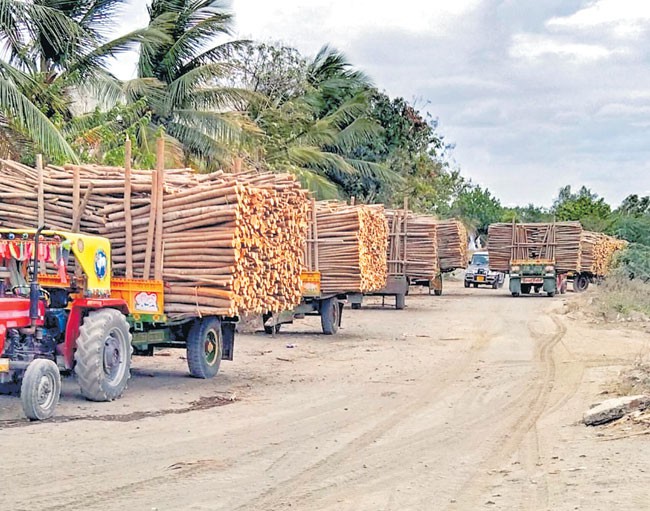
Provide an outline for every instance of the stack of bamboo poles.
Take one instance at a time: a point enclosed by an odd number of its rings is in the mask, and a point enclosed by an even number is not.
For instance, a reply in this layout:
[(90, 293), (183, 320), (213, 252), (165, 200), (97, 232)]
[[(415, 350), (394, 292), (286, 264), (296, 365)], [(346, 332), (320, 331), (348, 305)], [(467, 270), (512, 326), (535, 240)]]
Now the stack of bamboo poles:
[(498, 271), (509, 271), (510, 260), (547, 260), (554, 261), (558, 272), (580, 271), (581, 241), (582, 228), (579, 222), (560, 222), (558, 223), (539, 223), (525, 224), (503, 223), (489, 225), (488, 233), (488, 249), (491, 269)]
[(0, 226), (11, 228), (32, 227), (45, 223), (51, 228), (107, 236), (113, 245), (113, 273), (135, 278), (164, 280), (166, 284), (165, 312), (173, 316), (273, 312), (292, 308), (300, 302), (300, 270), (303, 265), (303, 246), (307, 225), (308, 203), (306, 193), (294, 178), (288, 175), (246, 173), (234, 175), (218, 172), (201, 176), (188, 169), (166, 170), (162, 165), (164, 154), (160, 154), (156, 171), (137, 171), (130, 169), (128, 157), (126, 168), (90, 166), (31, 168), (9, 161), (1, 161), (3, 179), (0, 185)]
[(410, 214), (408, 218), (408, 231), (406, 239), (406, 256), (407, 261), (405, 270), (407, 277), (411, 280), (426, 280), (430, 281), (436, 278), (440, 271), (439, 260), (437, 231), (439, 226), (437, 220), (431, 216)]
[(437, 229), (438, 253), (441, 270), (446, 272), (459, 268), (463, 268), (466, 266), (468, 257), (468, 235), (465, 226), (458, 220), (452, 219), (438, 222)]
[(581, 237), (581, 247), (580, 272), (587, 272), (599, 276), (605, 276), (610, 272), (615, 252), (628, 246), (626, 242), (604, 234), (588, 231), (583, 231)]
[(380, 290), (385, 286), (387, 278), (387, 259), (388, 227), (382, 205), (360, 205), (350, 206), (337, 202), (312, 202), (311, 222), (305, 254), (305, 264), (307, 271), (321, 271), (321, 291), (325, 294), (344, 292), (371, 292)]

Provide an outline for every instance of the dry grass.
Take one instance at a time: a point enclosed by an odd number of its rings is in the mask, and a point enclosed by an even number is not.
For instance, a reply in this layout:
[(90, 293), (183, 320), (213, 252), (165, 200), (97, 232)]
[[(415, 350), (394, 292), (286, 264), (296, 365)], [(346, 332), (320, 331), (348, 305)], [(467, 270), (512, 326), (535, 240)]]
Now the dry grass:
[(632, 280), (622, 274), (614, 274), (598, 287), (596, 295), (593, 300), (593, 306), (599, 314), (609, 320), (623, 319), (630, 321), (648, 321), (650, 317), (650, 283), (646, 283), (636, 279)]

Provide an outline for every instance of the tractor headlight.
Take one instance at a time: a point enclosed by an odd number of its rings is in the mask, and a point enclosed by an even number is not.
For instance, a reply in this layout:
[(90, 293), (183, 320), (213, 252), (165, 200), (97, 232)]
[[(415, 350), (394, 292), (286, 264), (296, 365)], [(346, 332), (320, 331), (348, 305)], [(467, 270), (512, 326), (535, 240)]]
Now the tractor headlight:
[(554, 272), (555, 269), (554, 266), (549, 266), (551, 265), (547, 266), (544, 269), (545, 272), (550, 273)]
[(520, 271), (520, 266), (516, 265), (511, 267), (511, 271), (517, 273)]

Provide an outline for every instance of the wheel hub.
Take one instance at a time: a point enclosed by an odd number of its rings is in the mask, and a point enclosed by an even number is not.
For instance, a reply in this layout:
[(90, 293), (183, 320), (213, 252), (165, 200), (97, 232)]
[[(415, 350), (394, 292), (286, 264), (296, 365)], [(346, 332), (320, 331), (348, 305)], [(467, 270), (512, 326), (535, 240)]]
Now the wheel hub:
[(104, 372), (112, 379), (114, 378), (119, 370), (122, 360), (120, 347), (120, 343), (116, 338), (111, 335), (109, 335), (105, 341), (104, 346), (104, 355), (103, 359), (104, 365)]
[(54, 398), (54, 388), (55, 386), (51, 376), (49, 375), (43, 375), (40, 380), (38, 384), (37, 393), (37, 399), (39, 406), (44, 408), (48, 408)]
[(217, 339), (215, 333), (211, 331), (207, 333), (206, 338), (204, 345), (204, 350), (206, 362), (211, 365), (216, 361), (217, 355)]

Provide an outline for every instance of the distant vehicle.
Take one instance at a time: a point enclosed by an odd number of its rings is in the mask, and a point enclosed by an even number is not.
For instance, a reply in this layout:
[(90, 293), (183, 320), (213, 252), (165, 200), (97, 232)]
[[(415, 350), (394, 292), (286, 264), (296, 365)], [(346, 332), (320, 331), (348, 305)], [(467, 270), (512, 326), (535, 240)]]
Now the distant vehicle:
[(505, 274), (497, 271), (493, 271), (489, 269), (489, 257), (487, 251), (474, 252), (465, 272), (464, 285), (467, 289), (471, 286), (476, 288), (480, 285), (490, 286), (494, 289), (502, 287), (505, 279)]

